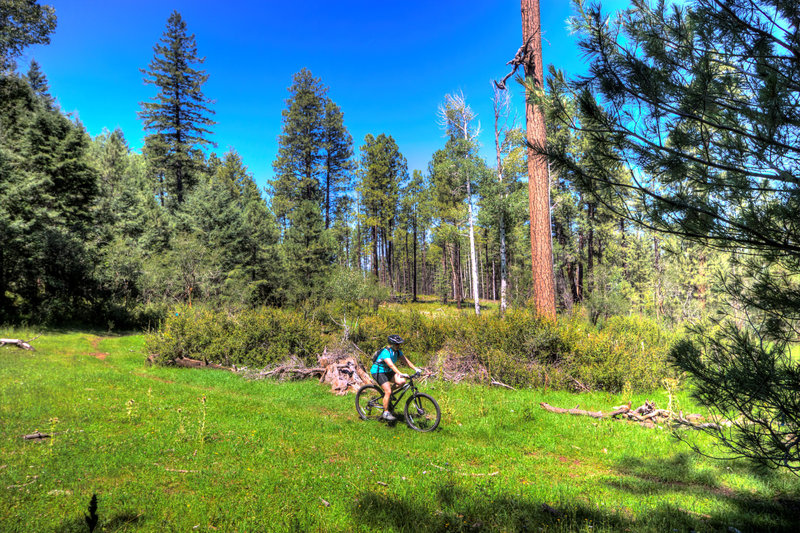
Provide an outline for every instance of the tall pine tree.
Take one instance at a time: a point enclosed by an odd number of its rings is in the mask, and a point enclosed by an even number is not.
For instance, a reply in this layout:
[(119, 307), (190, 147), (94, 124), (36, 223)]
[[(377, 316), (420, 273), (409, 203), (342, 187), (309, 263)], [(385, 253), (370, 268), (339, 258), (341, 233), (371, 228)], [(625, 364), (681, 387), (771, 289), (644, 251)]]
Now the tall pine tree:
[(325, 229), (330, 228), (338, 199), (342, 191), (348, 188), (352, 179), (352, 138), (344, 126), (342, 110), (327, 96), (328, 88), (306, 68), (293, 75), (293, 85), (289, 88), (290, 98), (286, 100), (286, 109), (282, 110), (283, 122), (282, 132), (279, 138), (279, 151), (273, 166), (276, 175), (272, 183), (273, 207), (284, 228), (290, 224), (292, 211), (303, 201), (315, 202), (323, 216)]
[(172, 206), (183, 203), (186, 191), (196, 183), (199, 171), (196, 150), (200, 147), (215, 144), (207, 138), (212, 132), (207, 128), (216, 123), (209, 117), (215, 113), (208, 105), (212, 102), (203, 95), (202, 87), (209, 77), (204, 71), (196, 69), (194, 65), (201, 65), (206, 59), (198, 56), (195, 35), (187, 35), (187, 27), (178, 11), (173, 11), (167, 22), (167, 28), (159, 42), (154, 47), (154, 57), (149, 66), (149, 70), (141, 69), (145, 83), (155, 85), (159, 92), (150, 102), (141, 102), (139, 116), (146, 130), (152, 131), (165, 150), (150, 152), (159, 159), (157, 165), (167, 170), (166, 191)]
[(393, 245), (392, 236), (396, 221), (400, 187), (408, 178), (407, 164), (394, 139), (382, 133), (377, 138), (368, 133), (361, 149), (361, 182), (358, 188), (363, 208), (363, 224), (370, 228), (372, 245), (372, 268), (374, 276), (379, 279), (380, 258), (384, 259), (385, 272), (384, 281), (388, 284), (392, 283), (393, 267), (392, 263)]

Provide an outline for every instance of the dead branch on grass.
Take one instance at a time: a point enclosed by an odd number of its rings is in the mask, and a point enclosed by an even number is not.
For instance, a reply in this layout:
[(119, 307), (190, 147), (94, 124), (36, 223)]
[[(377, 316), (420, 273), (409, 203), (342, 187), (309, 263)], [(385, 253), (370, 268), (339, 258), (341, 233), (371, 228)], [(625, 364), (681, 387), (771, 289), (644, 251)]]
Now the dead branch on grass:
[(607, 419), (626, 420), (636, 422), (646, 427), (656, 427), (656, 424), (663, 424), (673, 426), (686, 426), (694, 429), (711, 428), (719, 429), (719, 424), (712, 422), (702, 422), (703, 418), (700, 414), (692, 414), (685, 417), (682, 412), (678, 413), (669, 410), (657, 408), (654, 402), (648, 400), (643, 405), (631, 410), (630, 402), (626, 405), (615, 407), (613, 411), (608, 412), (583, 410), (578, 407), (568, 409), (555, 407), (543, 402), (539, 404), (545, 410), (559, 414), (569, 414), (579, 416), (587, 416), (598, 419)]
[(29, 351), (35, 351), (34, 347), (29, 343), (38, 338), (38, 336), (34, 338), (27, 341), (20, 339), (0, 338), (0, 347), (8, 345), (15, 345), (20, 348)]

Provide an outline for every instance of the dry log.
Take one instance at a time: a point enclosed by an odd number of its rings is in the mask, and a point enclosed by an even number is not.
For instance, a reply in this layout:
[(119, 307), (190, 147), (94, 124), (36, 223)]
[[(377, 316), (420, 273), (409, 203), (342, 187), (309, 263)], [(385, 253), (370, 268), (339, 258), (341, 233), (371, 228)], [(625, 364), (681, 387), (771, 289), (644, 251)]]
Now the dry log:
[(678, 415), (670, 410), (658, 409), (654, 402), (646, 401), (645, 404), (633, 410), (630, 409), (630, 404), (616, 407), (614, 411), (607, 413), (587, 411), (578, 408), (568, 409), (554, 407), (544, 402), (540, 404), (542, 408), (554, 413), (587, 416), (595, 418), (621, 418), (636, 422), (645, 427), (655, 427), (657, 423), (669, 422), (673, 424), (684, 425), (695, 429), (712, 428), (719, 429), (719, 425), (715, 423), (705, 423), (699, 422), (703, 418), (699, 415), (687, 415), (685, 419), (682, 412)]
[(593, 412), (579, 409), (577, 407), (572, 409), (566, 409), (554, 407), (544, 402), (539, 405), (546, 410), (556, 413), (562, 414), (566, 413), (579, 416), (588, 416), (599, 419), (602, 418), (615, 417), (628, 412), (630, 408), (627, 406), (622, 406), (615, 410), (605, 414), (600, 411)]
[(0, 338), (0, 347), (7, 345), (15, 345), (20, 348), (25, 350), (32, 351), (36, 350), (30, 345), (29, 341), (25, 341), (20, 339)]
[(22, 438), (26, 440), (42, 440), (46, 438), (50, 438), (51, 436), (50, 434), (46, 434), (42, 433), (37, 430), (33, 434), (23, 435)]
[(236, 371), (236, 369), (231, 367), (227, 367), (222, 365), (211, 363), (204, 361), (187, 358), (179, 358), (172, 361), (171, 364), (179, 367), (188, 368), (208, 368), (224, 370), (231, 371)]
[(673, 413), (670, 411), (663, 409), (657, 409), (652, 412), (642, 417), (645, 420), (651, 419), (659, 416), (670, 417)]

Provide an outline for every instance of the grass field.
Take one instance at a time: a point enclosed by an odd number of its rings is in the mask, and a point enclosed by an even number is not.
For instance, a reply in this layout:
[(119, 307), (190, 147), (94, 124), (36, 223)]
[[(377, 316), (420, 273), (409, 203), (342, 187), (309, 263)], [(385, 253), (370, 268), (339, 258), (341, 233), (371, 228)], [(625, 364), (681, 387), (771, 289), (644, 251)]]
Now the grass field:
[[(36, 353), (13, 348), (0, 348), (0, 531), (88, 531), (83, 517), (93, 493), (99, 496), (99, 531), (735, 531), (800, 531), (800, 484), (795, 476), (759, 469), (740, 461), (717, 461), (696, 456), (667, 432), (624, 423), (552, 414), (538, 407), (542, 400), (558, 406), (605, 409), (628, 400), (641, 403), (645, 397), (623, 398), (606, 394), (579, 395), (544, 391), (517, 391), (427, 383), (421, 387), (439, 400), (443, 413), (441, 429), (431, 434), (416, 433), (405, 426), (358, 420), (352, 395), (338, 398), (314, 381), (291, 383), (252, 381), (221, 371), (169, 369), (144, 366), (143, 336), (99, 336), (80, 332), (43, 335), (34, 341)], [(55, 435), (39, 442), (20, 438), (37, 430)], [(686, 397), (678, 397), (684, 410), (695, 409)], [(665, 393), (650, 397), (666, 407)], [(2, 337), (28, 334), (0, 330)]]

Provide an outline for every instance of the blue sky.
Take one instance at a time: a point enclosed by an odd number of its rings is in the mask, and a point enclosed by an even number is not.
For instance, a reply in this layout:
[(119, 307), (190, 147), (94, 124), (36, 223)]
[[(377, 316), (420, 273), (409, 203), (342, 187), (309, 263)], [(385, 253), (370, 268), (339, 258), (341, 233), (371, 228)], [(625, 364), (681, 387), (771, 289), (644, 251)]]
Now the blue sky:
[[(120, 126), (134, 151), (139, 149), (145, 134), (136, 114), (140, 103), (154, 96), (155, 88), (144, 84), (139, 69), (147, 67), (172, 10), (179, 10), (195, 38), (209, 78), (203, 93), (215, 101), (214, 134), (218, 154), (235, 147), (261, 187), (272, 177), (281, 119), (293, 73), (306, 66), (330, 88), (329, 95), (343, 110), (345, 125), (353, 136), (356, 154), (367, 133), (393, 135), (412, 169), (425, 170), (433, 152), (444, 145), (443, 133), (437, 124), (436, 109), (447, 93), (463, 92), (482, 124), (482, 152), (490, 163), (494, 162), (490, 81), (505, 76), (507, 65), (521, 43), (520, 2), (507, 0), (354, 1), (280, 1), (136, 0), (42, 0), (55, 8), (59, 23), (50, 45), (30, 47), (18, 62), (23, 73), (32, 57), (39, 62), (62, 109), (76, 114), (92, 136)], [(573, 11), (568, 0), (541, 0), (544, 62), (573, 74), (585, 69), (574, 38), (568, 32), (566, 21)], [(602, 3), (608, 11), (627, 6), (626, 0), (612, 0)], [(516, 103), (522, 102), (520, 86), (512, 83)], [(517, 123), (524, 125), (523, 113)]]

